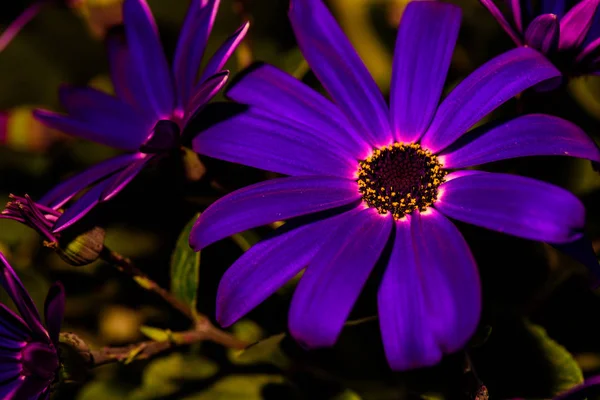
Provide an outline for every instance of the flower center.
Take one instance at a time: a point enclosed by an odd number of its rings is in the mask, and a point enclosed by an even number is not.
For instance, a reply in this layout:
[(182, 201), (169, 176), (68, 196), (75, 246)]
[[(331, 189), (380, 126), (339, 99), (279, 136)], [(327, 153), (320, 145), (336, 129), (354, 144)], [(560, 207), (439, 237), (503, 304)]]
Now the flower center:
[(22, 363), (24, 376), (35, 376), (44, 379), (49, 379), (53, 378), (59, 366), (59, 362), (57, 353), (53, 346), (39, 342), (30, 342), (22, 349)]
[(160, 120), (155, 125), (150, 136), (139, 150), (145, 153), (159, 153), (173, 150), (179, 148), (180, 144), (180, 128), (178, 124), (171, 120)]
[(365, 202), (371, 207), (376, 208), (379, 213), (384, 215), (390, 212), (396, 220), (416, 210), (424, 211), (436, 201), (439, 187), (447, 173), (435, 155), (428, 150), (423, 149), (419, 144), (411, 144), (395, 143), (375, 150), (371, 156), (359, 162), (358, 179), (359, 190)]

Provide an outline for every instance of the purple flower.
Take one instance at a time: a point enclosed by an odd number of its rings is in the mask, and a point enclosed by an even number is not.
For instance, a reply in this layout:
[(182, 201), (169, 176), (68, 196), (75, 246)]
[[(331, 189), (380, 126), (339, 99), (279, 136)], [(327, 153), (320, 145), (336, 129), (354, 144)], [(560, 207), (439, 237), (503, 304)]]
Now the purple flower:
[(0, 219), (8, 219), (16, 221), (26, 225), (35, 230), (42, 235), (51, 243), (58, 243), (59, 234), (53, 233), (52, 228), (63, 213), (56, 208), (51, 208), (34, 202), (28, 194), (23, 197), (10, 194), (11, 201), (7, 203), (5, 208), (0, 214)]
[(98, 203), (112, 198), (140, 172), (151, 160), (179, 151), (182, 143), (182, 133), (188, 121), (225, 85), (229, 71), (220, 71), (247, 31), (248, 23), (243, 24), (211, 57), (197, 80), (196, 77), (219, 4), (219, 0), (193, 0), (191, 4), (181, 31), (171, 71), (162, 48), (155, 23), (145, 0), (125, 0), (123, 10), (127, 44), (113, 38), (109, 43), (111, 74), (117, 97), (89, 88), (63, 87), (60, 92), (61, 101), (69, 114), (63, 115), (48, 111), (36, 111), (36, 117), (50, 127), (93, 141), (127, 151), (127, 153), (105, 161), (64, 182), (45, 195), (39, 202), (53, 209), (61, 206), (90, 185), (95, 185), (82, 196), (57, 220), (53, 230), (58, 232), (73, 224)]
[(57, 352), (60, 328), (62, 322), (64, 310), (64, 289), (60, 283), (55, 283), (50, 289), (45, 302), (45, 313), (46, 327), (42, 323), (39, 314), (32, 300), (16, 274), (3, 255), (0, 252), (0, 284), (6, 290), (16, 306), (21, 316), (21, 318), (4, 305), (0, 303), (0, 358), (1, 362), (0, 371), (0, 396), (4, 399), (47, 399), (50, 394), (50, 387), (54, 381), (60, 364)]
[(497, 160), (534, 155), (563, 155), (599, 160), (600, 152), (583, 131), (568, 121), (547, 115), (526, 115), (503, 123), (467, 131), (483, 117), (520, 92), (536, 84), (561, 75), (538, 51), (520, 47), (497, 57), (476, 70), (439, 103), (459, 29), (461, 15), (459, 7), (434, 1), (411, 2), (407, 7), (398, 31), (389, 106), (345, 35), (320, 0), (292, 0), (289, 16), (301, 51), (333, 102), (278, 69), (265, 64), (251, 70), (227, 91), (231, 99), (248, 105), (248, 111), (212, 126), (194, 139), (194, 149), (206, 155), (288, 175), (233, 192), (213, 204), (200, 216), (190, 236), (190, 244), (196, 251), (235, 233), (280, 220), (289, 220), (274, 235), (251, 248), (226, 271), (218, 288), (217, 319), (224, 326), (231, 325), (307, 266), (293, 297), (289, 317), (290, 334), (307, 347), (316, 348), (334, 344), (362, 288), (378, 260), (386, 266), (378, 294), (379, 319), (386, 353), (391, 367), (400, 370), (436, 364), (444, 353), (460, 350), (477, 326), (481, 306), (478, 270), (465, 239), (447, 217), (534, 240), (563, 243), (581, 238), (585, 209), (574, 195), (558, 187), (525, 177), (463, 169)]
[[(567, 77), (591, 74), (600, 75), (600, 13), (597, 12), (600, 0), (585, 0), (569, 2), (565, 0), (543, 0), (535, 4), (532, 0), (521, 1), (511, 0), (506, 2), (510, 11), (508, 20), (492, 0), (479, 0), (486, 7), (509, 35), (517, 46), (531, 47), (546, 55)], [(574, 3), (572, 7), (566, 5)]]

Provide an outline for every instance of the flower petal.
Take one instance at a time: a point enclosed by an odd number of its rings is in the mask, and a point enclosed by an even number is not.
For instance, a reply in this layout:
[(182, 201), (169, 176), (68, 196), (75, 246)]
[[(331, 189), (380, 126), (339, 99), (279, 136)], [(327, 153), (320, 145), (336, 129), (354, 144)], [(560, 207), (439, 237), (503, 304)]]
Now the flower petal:
[(116, 96), (129, 104), (133, 107), (146, 118), (153, 120), (159, 119), (159, 115), (154, 112), (150, 100), (147, 96), (141, 76), (134, 68), (131, 58), (130, 51), (122, 35), (113, 34), (108, 36), (106, 40), (107, 44), (111, 78)]
[(583, 400), (592, 396), (596, 396), (600, 387), (600, 375), (596, 375), (588, 378), (582, 383), (573, 387), (568, 390), (563, 392), (557, 396), (552, 399), (554, 400)]
[(58, 345), (59, 335), (63, 319), (65, 306), (65, 299), (64, 286), (59, 282), (55, 282), (50, 288), (45, 301), (44, 312), (46, 325), (50, 338), (55, 345)]
[(220, 0), (193, 0), (190, 3), (179, 37), (174, 57), (173, 66), (173, 70), (178, 96), (182, 100), (180, 106), (185, 107), (191, 94), (190, 91), (194, 86), (196, 79), (205, 50), (207, 42), (211, 32), (220, 2)]
[(48, 334), (42, 325), (39, 314), (29, 294), (16, 274), (2, 253), (0, 253), (0, 284), (7, 292), (15, 304), (21, 316), (29, 328), (40, 338), (48, 338)]
[(218, 322), (223, 326), (231, 325), (271, 295), (310, 263), (316, 253), (331, 236), (352, 211), (299, 227), (290, 229), (287, 224), (275, 231), (273, 236), (256, 244), (243, 254), (224, 274), (219, 285), (217, 296), (217, 308), (216, 313)]
[(168, 63), (162, 48), (154, 19), (145, 0), (125, 0), (123, 6), (123, 17), (127, 40), (131, 56), (132, 67), (141, 77), (146, 95), (151, 104), (153, 112), (162, 119), (167, 119), (171, 114), (175, 106), (174, 88)]
[(62, 206), (78, 193), (85, 188), (101, 179), (106, 177), (123, 168), (141, 157), (141, 153), (134, 154), (125, 154), (111, 158), (89, 168), (83, 172), (72, 177), (63, 182), (47, 193), (40, 199), (39, 203), (50, 207), (56, 209)]
[(542, 14), (555, 14), (559, 19), (563, 17), (565, 13), (565, 0), (545, 0), (541, 2)]
[(300, 343), (309, 348), (314, 348), (332, 346), (336, 341), (350, 312), (389, 238), (393, 220), (391, 215), (381, 216), (371, 207), (346, 218), (336, 231), (316, 254), (300, 280), (293, 297), (290, 308), (288, 325), (291, 335)]
[(0, 52), (4, 51), (4, 50), (12, 41), (25, 25), (27, 25), (41, 10), (47, 3), (37, 1), (39, 2), (34, 2), (29, 6), (15, 19), (0, 33)]
[(329, 177), (313, 176), (301, 177), (279, 178), (252, 185), (229, 194), (212, 204), (197, 220), (190, 235), (190, 246), (197, 251), (219, 240), (231, 235), (257, 226), (346, 205), (361, 198), (355, 181)]
[(2, 383), (0, 386), (0, 398), (7, 399), (16, 399), (15, 395), (20, 387), (23, 385), (23, 378), (20, 374), (20, 367), (8, 374), (4, 374), (0, 379), (2, 379)]
[(208, 103), (221, 89), (227, 82), (229, 75), (229, 71), (223, 71), (210, 77), (197, 86), (186, 107), (182, 124), (184, 126), (201, 111), (202, 107)]
[(144, 157), (135, 161), (111, 178), (111, 183), (105, 188), (100, 197), (100, 202), (106, 201), (111, 199), (122, 190), (123, 190), (126, 185), (130, 183), (155, 156), (153, 155), (148, 156), (144, 154)]
[(101, 194), (110, 186), (112, 185), (115, 179), (115, 175), (98, 183), (90, 189), (72, 204), (67, 209), (57, 220), (53, 228), (53, 232), (57, 233), (67, 228), (82, 218), (94, 207), (99, 203)]
[(319, 80), (337, 104), (346, 114), (348, 118), (358, 126), (365, 137), (370, 139), (374, 148), (389, 144), (392, 140), (388, 118), (388, 111), (382, 94), (377, 85), (336, 21), (321, 0), (292, 0), (290, 5), (289, 16), (299, 46), (308, 63)]
[(440, 188), (440, 197), (434, 206), (445, 215), (458, 220), (524, 238), (558, 244), (574, 241), (581, 237), (585, 221), (585, 210), (580, 201), (571, 193), (554, 185), (521, 176), (493, 173), (477, 172), (446, 181)]
[(582, 0), (568, 11), (564, 17), (560, 21), (560, 29), (559, 50), (573, 49), (581, 45), (584, 41), (588, 32), (591, 27), (595, 12), (600, 4), (600, 0)]
[(519, 157), (552, 155), (578, 157), (600, 162), (600, 150), (584, 131), (574, 124), (566, 120), (553, 116), (538, 114), (532, 114), (519, 117), (492, 128), (482, 135), (456, 150), (439, 157), (445, 168), (455, 169), (474, 166), (500, 160)]
[(543, 81), (553, 78), (560, 78), (560, 72), (543, 56), (535, 50), (528, 48), (517, 48), (496, 57), (479, 68), (462, 81), (446, 98), (439, 107), (431, 125), (422, 140), (424, 146), (433, 152), (440, 151), (452, 143), (483, 117), (517, 94)]
[(497, 21), (503, 29), (511, 38), (517, 46), (522, 46), (523, 44), (520, 34), (516, 32), (500, 10), (496, 5), (493, 0), (480, 0), (483, 6), (487, 8), (488, 10)]
[(202, 73), (198, 83), (202, 83), (207, 79), (213, 75), (221, 71), (230, 57), (244, 38), (248, 31), (250, 25), (249, 22), (245, 22), (224, 42), (209, 60)]
[(24, 341), (31, 336), (31, 331), (22, 319), (11, 310), (6, 307), (5, 305), (0, 303), (0, 337), (20, 342)]
[(269, 111), (273, 114), (293, 121), (296, 126), (310, 128), (315, 132), (319, 132), (321, 137), (329, 142), (334, 142), (342, 147), (358, 158), (363, 158), (364, 153), (371, 148), (365, 140), (336, 105), (301, 81), (283, 71), (269, 64), (254, 64), (227, 89), (226, 96), (238, 102), (248, 104)]
[(559, 38), (559, 24), (558, 17), (553, 14), (544, 14), (535, 18), (529, 25), (525, 33), (525, 43), (529, 46), (545, 54), (553, 52), (557, 49)]
[(356, 159), (334, 143), (328, 142), (316, 132), (301, 126), (287, 119), (256, 108), (251, 108), (246, 111), (212, 126), (193, 139), (193, 150), (201, 154), (220, 159), (292, 176), (307, 175), (322, 175), (344, 177), (352, 176), (357, 168)]
[(391, 122), (396, 141), (411, 142), (418, 140), (427, 129), (437, 108), (442, 92), (460, 27), (461, 11), (459, 7), (449, 4), (432, 1), (410, 2), (404, 11), (398, 32), (394, 57), (390, 104)]

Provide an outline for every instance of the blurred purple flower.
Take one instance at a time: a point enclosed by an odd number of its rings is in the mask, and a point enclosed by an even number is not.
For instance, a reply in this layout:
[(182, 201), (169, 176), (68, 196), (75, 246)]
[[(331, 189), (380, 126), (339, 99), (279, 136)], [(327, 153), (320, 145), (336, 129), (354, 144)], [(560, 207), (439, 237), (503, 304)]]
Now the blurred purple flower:
[(47, 399), (50, 394), (50, 387), (55, 380), (60, 364), (57, 352), (60, 331), (64, 310), (64, 290), (61, 284), (57, 282), (50, 289), (45, 302), (45, 313), (46, 327), (42, 323), (34, 303), (14, 271), (7, 261), (2, 253), (0, 253), (0, 284), (7, 292), (13, 301), (21, 316), (21, 318), (4, 305), (0, 303), (0, 358), (1, 362), (0, 371), (0, 398), (21, 400), (32, 399)]
[(600, 13), (598, 9), (600, 0), (584, 0), (578, 1), (556, 0), (543, 0), (536, 4), (531, 0), (520, 1), (514, 0), (505, 0), (509, 9), (508, 20), (492, 0), (479, 0), (487, 8), (512, 39), (517, 46), (524, 46), (533, 48), (544, 54), (568, 77), (592, 74), (600, 75)]
[(561, 155), (600, 160), (599, 150), (581, 129), (566, 120), (546, 115), (527, 115), (499, 124), (468, 130), (478, 121), (512, 97), (535, 84), (561, 76), (558, 70), (534, 49), (516, 48), (486, 63), (465, 79), (438, 106), (459, 30), (461, 15), (459, 7), (434, 1), (410, 2), (402, 18), (397, 37), (389, 108), (368, 71), (321, 0), (292, 0), (289, 14), (301, 51), (334, 103), (287, 74), (265, 63), (250, 70), (228, 90), (227, 97), (249, 106), (245, 112), (210, 127), (194, 139), (194, 149), (206, 155), (287, 175), (233, 192), (211, 205), (199, 218), (190, 236), (190, 244), (196, 251), (232, 234), (276, 221), (291, 219), (271, 237), (253, 246), (225, 272), (218, 290), (217, 319), (223, 326), (230, 326), (308, 265), (296, 289), (289, 314), (289, 332), (310, 349), (333, 345), (377, 261), (386, 266), (378, 294), (379, 318), (387, 359), (394, 370), (434, 365), (446, 353), (460, 349), (477, 327), (481, 305), (479, 277), (476, 264), (462, 235), (447, 217), (533, 240), (563, 243), (582, 237), (585, 209), (574, 195), (558, 187), (525, 177), (462, 169), (494, 161), (524, 156)]
[(54, 209), (61, 206), (90, 185), (95, 185), (69, 207), (57, 221), (53, 229), (58, 232), (76, 222), (98, 203), (110, 199), (126, 186), (151, 160), (179, 151), (182, 139), (181, 134), (186, 125), (209, 100), (217, 94), (228, 78), (228, 71), (220, 71), (247, 32), (248, 23), (243, 24), (212, 56), (197, 79), (197, 74), (214, 21), (220, 0), (196, 0), (192, 1), (180, 34), (171, 71), (162, 48), (154, 20), (145, 0), (125, 0), (123, 10), (126, 44), (115, 38), (109, 41), (111, 74), (117, 97), (89, 88), (63, 87), (60, 92), (61, 101), (69, 114), (65, 115), (43, 110), (36, 111), (36, 117), (46, 125), (73, 135), (129, 152), (103, 162), (60, 184), (41, 199), (40, 203)]

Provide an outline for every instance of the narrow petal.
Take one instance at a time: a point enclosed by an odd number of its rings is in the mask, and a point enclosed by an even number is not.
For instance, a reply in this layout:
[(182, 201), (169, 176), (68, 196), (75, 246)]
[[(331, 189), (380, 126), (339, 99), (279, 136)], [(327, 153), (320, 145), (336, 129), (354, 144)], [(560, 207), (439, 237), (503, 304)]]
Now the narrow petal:
[(480, 0), (481, 3), (489, 10), (492, 15), (497, 21), (505, 32), (510, 36), (517, 46), (522, 46), (523, 42), (519, 33), (517, 33), (501, 12), (496, 5), (493, 0)]
[(542, 14), (552, 14), (556, 15), (559, 19), (563, 17), (565, 13), (565, 0), (545, 0), (541, 2)]
[(421, 213), (415, 213), (411, 221), (411, 230), (414, 242), (414, 249), (418, 261), (420, 276), (428, 312), (429, 327), (433, 332), (442, 351), (446, 353), (454, 352), (462, 348), (476, 329), (481, 311), (481, 297), (479, 277), (475, 261), (466, 242), (454, 224), (434, 209)]
[(590, 42), (587, 46), (586, 45), (576, 59), (576, 62), (586, 64), (592, 62), (593, 65), (593, 60), (600, 56), (600, 37)]
[(82, 218), (94, 207), (99, 203), (101, 195), (107, 188), (113, 184), (115, 178), (114, 176), (98, 183), (90, 189), (72, 204), (67, 209), (57, 220), (53, 228), (53, 232), (57, 233), (67, 228)]
[(523, 33), (524, 29), (523, 28), (523, 16), (521, 2), (523, 0), (509, 0), (510, 7), (511, 13), (512, 13), (514, 22), (518, 32)]
[(529, 156), (539, 156), (550, 155), (578, 157), (600, 162), (600, 150), (584, 131), (574, 124), (566, 120), (553, 116), (538, 114), (532, 114), (519, 117), (497, 126), (462, 147), (447, 154), (440, 156), (445, 168), (455, 169), (469, 167), (499, 160)]
[(190, 237), (190, 246), (197, 251), (219, 240), (241, 231), (274, 222), (329, 209), (349, 204), (359, 199), (360, 195), (355, 181), (329, 177), (309, 176), (305, 177), (279, 178), (252, 185), (229, 194), (211, 205), (198, 219), (192, 230)]
[(50, 288), (45, 301), (44, 312), (46, 325), (50, 338), (55, 345), (58, 345), (59, 334), (64, 315), (65, 303), (65, 299), (64, 286), (59, 282), (55, 282)]
[(436, 340), (435, 334), (430, 325), (424, 291), (426, 287), (419, 275), (419, 266), (415, 251), (414, 241), (410, 228), (410, 215), (406, 220), (397, 222), (394, 246), (378, 292), (378, 307), (381, 332), (386, 355), (389, 364), (393, 370), (404, 370), (433, 365), (440, 361), (442, 357), (442, 351)]
[(387, 108), (382, 94), (368, 71), (336, 21), (321, 0), (292, 0), (289, 12), (290, 20), (302, 53), (315, 74), (330, 95), (351, 121), (355, 122), (366, 137), (371, 139), (371, 144), (375, 147), (389, 144), (392, 139), (389, 125)]
[(29, 6), (12, 22), (0, 33), (0, 52), (4, 51), (4, 50), (12, 41), (25, 25), (27, 25), (41, 10), (47, 3), (40, 1), (36, 1)]
[(191, 0), (179, 37), (174, 57), (173, 65), (173, 69), (178, 95), (182, 102), (180, 106), (184, 107), (187, 103), (190, 95), (190, 91), (194, 86), (196, 79), (205, 50), (207, 42), (211, 32), (220, 2), (220, 0)]
[(369, 208), (347, 218), (317, 253), (298, 284), (291, 303), (288, 323), (290, 332), (297, 341), (308, 348), (315, 348), (331, 346), (335, 343), (350, 312), (371, 272), (389, 239), (393, 220), (391, 216), (381, 216), (373, 209)]
[(216, 313), (218, 322), (225, 327), (231, 325), (271, 295), (310, 263), (316, 253), (346, 219), (349, 214), (357, 211), (350, 211), (339, 215), (290, 230), (285, 225), (277, 230), (273, 236), (256, 244), (242, 255), (224, 274), (219, 285), (217, 296), (217, 308)]
[(141, 153), (134, 154), (125, 154), (109, 159), (89, 168), (83, 172), (72, 177), (63, 182), (47, 193), (40, 199), (39, 203), (55, 209), (61, 207), (82, 190), (101, 179), (106, 177), (123, 168), (141, 157)]
[(31, 331), (22, 319), (11, 310), (3, 304), (0, 303), (0, 337), (3, 337), (17, 341), (22, 341), (31, 336)]
[(544, 14), (535, 18), (529, 25), (525, 33), (525, 41), (529, 47), (531, 47), (545, 54), (554, 52), (558, 48), (559, 34), (559, 21), (557, 16), (553, 14)]
[(582, 0), (568, 11), (566, 15), (560, 20), (560, 29), (559, 50), (573, 49), (581, 45), (584, 41), (587, 34), (591, 27), (595, 12), (600, 4), (600, 0)]
[(0, 284), (7, 292), (15, 304), (19, 312), (29, 328), (40, 338), (48, 338), (48, 334), (42, 325), (39, 314), (29, 294), (16, 274), (2, 253), (0, 253)]
[(125, 186), (131, 182), (155, 156), (150, 156), (144, 155), (145, 157), (139, 159), (129, 165), (124, 169), (111, 178), (111, 183), (105, 188), (100, 197), (101, 202), (109, 200), (116, 196), (119, 192), (125, 188)]
[(580, 201), (571, 193), (554, 185), (532, 179), (514, 175), (478, 172), (459, 177), (446, 182), (440, 188), (440, 197), (434, 207), (451, 218), (501, 232), (529, 239), (558, 244), (574, 241), (581, 237), (585, 221), (585, 210)]
[(459, 7), (449, 4), (432, 1), (410, 2), (405, 10), (399, 27), (394, 57), (390, 104), (391, 122), (396, 141), (411, 142), (418, 140), (427, 129), (436, 110), (439, 102), (460, 28), (461, 12)]
[(543, 81), (553, 78), (560, 78), (560, 72), (543, 56), (535, 50), (528, 48), (517, 48), (496, 57), (479, 68), (462, 81), (446, 98), (440, 106), (429, 129), (422, 140), (422, 145), (434, 152), (440, 151), (451, 144), (483, 117), (517, 94)]
[(67, 111), (70, 118), (95, 125), (100, 130), (104, 131), (107, 137), (104, 144), (119, 143), (115, 147), (127, 149), (137, 149), (144, 140), (146, 140), (155, 121), (140, 113), (130, 105), (121, 99), (95, 89), (87, 87), (76, 87), (62, 86), (59, 92), (61, 102)]
[(20, 375), (20, 371), (18, 369), (11, 373), (1, 377), (2, 381), (0, 385), (0, 398), (7, 399), (16, 399), (15, 395), (23, 383), (24, 377)]
[(204, 81), (197, 87), (192, 95), (190, 100), (188, 103), (184, 113), (184, 119), (182, 125), (186, 125), (202, 108), (205, 105), (218, 93), (227, 82), (229, 75), (229, 71), (223, 71), (210, 77)]
[(152, 104), (146, 94), (143, 81), (140, 74), (134, 68), (131, 56), (130, 51), (122, 35), (110, 35), (106, 39), (110, 69), (111, 78), (116, 95), (121, 99), (129, 104), (145, 117), (151, 120), (156, 120), (161, 117), (152, 109)]
[(292, 176), (309, 175), (322, 175), (342, 177), (350, 177), (355, 173), (357, 166), (356, 159), (333, 143), (329, 143), (316, 132), (260, 109), (251, 108), (246, 111), (206, 129), (193, 140), (193, 150), (201, 154), (220, 159)]
[(224, 42), (209, 60), (202, 72), (199, 82), (200, 84), (213, 75), (221, 71), (230, 57), (244, 38), (248, 31), (250, 25), (249, 22), (245, 22)]
[(149, 8), (145, 0), (125, 0), (123, 7), (123, 16), (128, 46), (130, 50), (132, 66), (142, 79), (146, 95), (151, 104), (155, 114), (166, 120), (171, 114), (175, 106), (174, 90), (169, 66), (161, 45), (156, 25)]
[(337, 106), (313, 89), (299, 80), (274, 66), (266, 64), (255, 64), (246, 71), (243, 76), (233, 83), (226, 92), (227, 97), (238, 102), (257, 107), (293, 121), (297, 126), (305, 126), (320, 134), (327, 142), (333, 142), (348, 150), (359, 159), (371, 148), (355, 128)]

